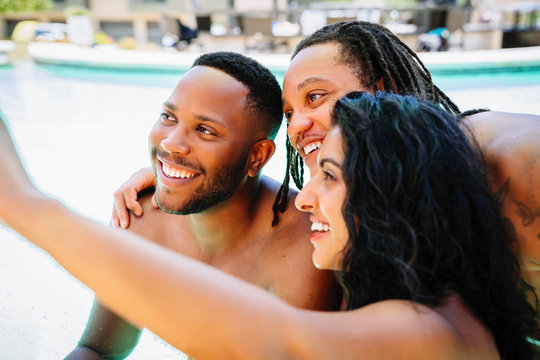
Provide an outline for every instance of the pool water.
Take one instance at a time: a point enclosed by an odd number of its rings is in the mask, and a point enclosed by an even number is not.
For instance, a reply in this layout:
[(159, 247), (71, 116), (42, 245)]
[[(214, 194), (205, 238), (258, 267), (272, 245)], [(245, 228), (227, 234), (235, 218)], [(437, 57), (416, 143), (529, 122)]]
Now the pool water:
[[(181, 74), (177, 72), (141, 72), (80, 69), (62, 66), (39, 66), (29, 62), (22, 62), (9, 67), (0, 67), (0, 109), (7, 117), (28, 169), (39, 187), (58, 198), (80, 213), (104, 224), (110, 217), (113, 191), (137, 169), (148, 165), (147, 134), (160, 112), (161, 104), (168, 96)], [(39, 360), (60, 359), (73, 349), (84, 328), (92, 300), (92, 293), (71, 277), (46, 255), (5, 228), (0, 228), (0, 358), (6, 360), (35, 359)], [(540, 114), (540, 70), (454, 75), (437, 74), (434, 80), (463, 110), (482, 107), (494, 110)], [(182, 355), (146, 330), (140, 343), (129, 359), (177, 359)], [(283, 147), (285, 136), (282, 130), (276, 140), (278, 149), (275, 156), (265, 168), (264, 173), (281, 181), (284, 173), (285, 153)], [(284, 73), (277, 73), (280, 80)]]

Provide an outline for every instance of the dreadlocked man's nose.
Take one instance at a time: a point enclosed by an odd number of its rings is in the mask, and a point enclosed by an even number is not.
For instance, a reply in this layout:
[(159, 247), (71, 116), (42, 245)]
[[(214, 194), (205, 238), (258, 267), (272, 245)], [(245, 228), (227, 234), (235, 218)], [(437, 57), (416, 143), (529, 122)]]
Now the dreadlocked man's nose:
[(302, 137), (303, 133), (309, 129), (313, 126), (313, 121), (308, 117), (300, 113), (294, 113), (289, 119), (288, 131), (288, 135), (293, 145), (296, 146), (298, 139)]

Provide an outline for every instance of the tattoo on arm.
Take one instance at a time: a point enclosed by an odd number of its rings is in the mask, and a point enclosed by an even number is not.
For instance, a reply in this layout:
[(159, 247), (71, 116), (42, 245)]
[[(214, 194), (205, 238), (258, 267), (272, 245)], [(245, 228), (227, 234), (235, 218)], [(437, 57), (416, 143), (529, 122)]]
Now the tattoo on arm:
[(511, 199), (513, 203), (515, 203), (518, 207), (517, 214), (522, 220), (522, 225), (524, 226), (528, 226), (533, 223), (536, 219), (536, 218), (540, 217), (540, 207), (539, 207), (535, 210), (532, 209), (527, 206), (521, 202), (514, 199)]

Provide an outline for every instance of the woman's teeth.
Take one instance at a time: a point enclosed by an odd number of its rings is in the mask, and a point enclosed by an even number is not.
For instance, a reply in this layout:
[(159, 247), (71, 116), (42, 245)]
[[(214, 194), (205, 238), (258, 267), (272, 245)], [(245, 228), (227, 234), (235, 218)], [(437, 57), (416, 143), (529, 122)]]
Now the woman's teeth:
[(191, 178), (198, 174), (182, 169), (176, 169), (169, 166), (164, 163), (162, 163), (162, 167), (164, 174), (168, 176), (168, 177), (183, 178)]
[(330, 226), (328, 224), (324, 224), (320, 222), (313, 222), (311, 228), (312, 231), (325, 231), (325, 232), (330, 230)]

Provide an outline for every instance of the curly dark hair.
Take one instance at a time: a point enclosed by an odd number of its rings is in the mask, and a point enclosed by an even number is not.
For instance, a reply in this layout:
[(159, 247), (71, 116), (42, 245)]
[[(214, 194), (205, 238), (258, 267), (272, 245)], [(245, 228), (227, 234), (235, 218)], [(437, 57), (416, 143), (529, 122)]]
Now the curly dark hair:
[[(300, 42), (293, 52), (292, 59), (302, 50), (314, 45), (330, 43), (338, 44), (340, 61), (354, 69), (363, 87), (372, 90), (372, 92), (383, 91), (407, 95), (414, 95), (420, 98), (441, 104), (444, 109), (454, 114), (461, 113), (458, 107), (433, 83), (431, 74), (413, 50), (412, 50), (388, 29), (378, 24), (361, 21), (345, 21), (323, 27)], [(301, 189), (303, 185), (304, 165), (302, 158), (295, 150), (288, 139), (286, 139), (287, 155), (287, 169), (279, 197), (273, 207), (282, 211), (286, 208), (290, 178), (291, 176), (297, 188)], [(379, 89), (377, 83), (383, 79), (383, 89)], [(471, 110), (467, 115), (480, 111), (485, 111), (485, 109)]]
[(237, 53), (229, 52), (214, 52), (201, 55), (196, 59), (192, 66), (205, 66), (214, 68), (220, 70), (233, 77), (247, 87), (249, 91), (247, 97), (247, 106), (255, 111), (256, 126), (260, 127), (266, 133), (268, 138), (274, 139), (279, 129), (283, 119), (281, 89), (275, 77), (271, 71), (252, 58)]
[(347, 308), (352, 309), (388, 299), (406, 299), (432, 307), (438, 306), (450, 294), (457, 294), (493, 335), (502, 359), (533, 359), (527, 338), (536, 331), (535, 311), (526, 298), (527, 292), (534, 296), (533, 288), (520, 278), (520, 265), (512, 249), (515, 239), (510, 221), (501, 217), (501, 201), (490, 194), (484, 160), (472, 134), (458, 125), (455, 116), (435, 104), (413, 97), (380, 92), (374, 95), (364, 92), (354, 92), (338, 100), (332, 116), (333, 124), (341, 129), (345, 158), (342, 170), (347, 192), (342, 212), (349, 232), (349, 241), (344, 253), (343, 270), (337, 274), (345, 292)]

